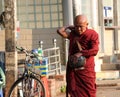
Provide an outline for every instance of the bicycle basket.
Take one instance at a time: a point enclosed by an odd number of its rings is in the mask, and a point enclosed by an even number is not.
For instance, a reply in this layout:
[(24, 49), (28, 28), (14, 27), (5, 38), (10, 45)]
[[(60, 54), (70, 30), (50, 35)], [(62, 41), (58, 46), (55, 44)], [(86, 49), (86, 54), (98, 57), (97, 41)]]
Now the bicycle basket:
[(27, 68), (31, 71), (35, 73), (40, 74), (41, 72), (39, 68), (40, 68), (40, 62), (38, 58), (30, 58), (27, 62)]
[(31, 52), (32, 54), (37, 55), (38, 55), (38, 49), (33, 49)]

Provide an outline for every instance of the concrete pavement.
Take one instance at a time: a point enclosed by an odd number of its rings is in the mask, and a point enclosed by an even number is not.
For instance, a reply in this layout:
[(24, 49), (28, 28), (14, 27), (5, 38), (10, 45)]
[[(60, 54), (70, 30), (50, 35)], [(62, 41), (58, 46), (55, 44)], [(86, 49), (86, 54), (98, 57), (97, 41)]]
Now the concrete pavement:
[[(119, 79), (107, 80), (98, 80), (96, 81), (97, 85), (97, 96), (95, 97), (120, 97), (120, 77)], [(66, 97), (65, 93), (62, 93), (56, 96), (57, 97)]]
[[(95, 97), (120, 97), (120, 73), (117, 69), (117, 71), (115, 70), (113, 71), (103, 71), (105, 72), (101, 71), (103, 72), (97, 72), (96, 80), (97, 90), (97, 95), (96, 93), (97, 96)], [(66, 97), (65, 93), (61, 93), (61, 94), (55, 96), (58, 97)], [(61, 73), (65, 74), (65, 71), (66, 70), (63, 70), (64, 72)]]

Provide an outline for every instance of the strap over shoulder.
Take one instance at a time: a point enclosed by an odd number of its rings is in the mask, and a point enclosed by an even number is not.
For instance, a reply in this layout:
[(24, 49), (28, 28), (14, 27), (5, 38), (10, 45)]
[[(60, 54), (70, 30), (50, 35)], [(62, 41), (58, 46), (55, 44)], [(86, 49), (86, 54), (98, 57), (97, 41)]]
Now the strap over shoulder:
[(76, 40), (76, 42), (80, 51), (82, 50), (81, 44)]

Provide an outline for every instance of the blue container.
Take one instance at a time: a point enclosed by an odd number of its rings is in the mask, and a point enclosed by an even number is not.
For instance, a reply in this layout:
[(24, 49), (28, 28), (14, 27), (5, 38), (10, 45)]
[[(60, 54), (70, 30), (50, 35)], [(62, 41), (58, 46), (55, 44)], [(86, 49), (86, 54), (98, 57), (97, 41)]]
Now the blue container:
[(48, 72), (48, 58), (44, 57), (42, 61), (42, 65), (41, 63), (39, 70), (40, 68), (41, 74), (41, 76), (47, 76)]
[[(4, 73), (5, 73), (5, 52), (0, 52), (0, 66)], [(0, 89), (0, 97), (3, 97), (3, 90), (1, 86)], [(2, 79), (1, 80), (2, 82)]]
[[(34, 62), (35, 60), (34, 68), (41, 70), (40, 71), (41, 76), (47, 76), (48, 72), (48, 58), (44, 57), (43, 56), (42, 64), (40, 64), (40, 60), (35, 59)], [(31, 67), (33, 65), (31, 64), (27, 64), (28, 67)]]
[(5, 73), (5, 52), (0, 52), (0, 66), (3, 70)]
[(1, 87), (0, 90), (0, 97), (3, 97), (3, 91)]

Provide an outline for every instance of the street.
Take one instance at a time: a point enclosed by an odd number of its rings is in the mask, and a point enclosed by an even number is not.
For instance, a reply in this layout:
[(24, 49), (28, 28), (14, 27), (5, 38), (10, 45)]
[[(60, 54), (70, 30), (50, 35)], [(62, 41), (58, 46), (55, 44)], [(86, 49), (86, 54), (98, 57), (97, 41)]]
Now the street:
[[(97, 81), (97, 96), (95, 97), (120, 97), (120, 79), (115, 79), (117, 80), (107, 80)], [(58, 97), (66, 97), (65, 93), (63, 94), (62, 92), (62, 94), (55, 96)]]
[(97, 93), (97, 97), (120, 97), (120, 86), (107, 86), (103, 87), (98, 87)]
[[(98, 87), (97, 92), (97, 97), (120, 97), (120, 86), (112, 86), (108, 87), (109, 86), (105, 87)], [(66, 97), (66, 95), (64, 94), (60, 94), (60, 95), (55, 96), (57, 97)]]

